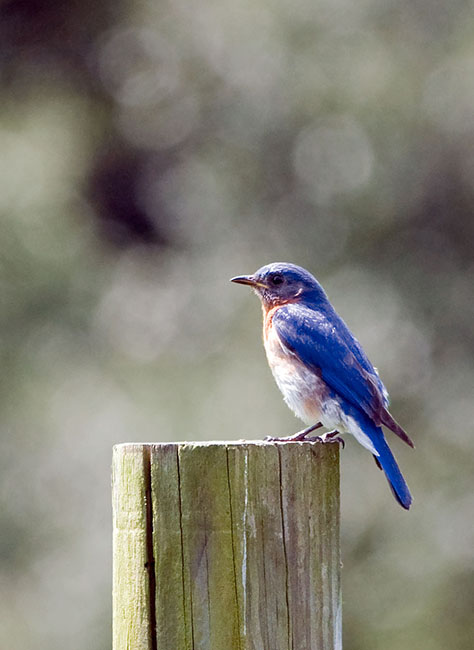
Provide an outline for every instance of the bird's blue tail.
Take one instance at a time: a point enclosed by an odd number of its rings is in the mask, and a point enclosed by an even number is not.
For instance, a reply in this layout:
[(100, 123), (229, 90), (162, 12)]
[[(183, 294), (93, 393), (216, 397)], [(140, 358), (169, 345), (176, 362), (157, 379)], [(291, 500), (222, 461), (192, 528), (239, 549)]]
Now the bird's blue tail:
[(364, 430), (369, 436), (379, 456), (374, 456), (376, 463), (384, 472), (393, 494), (395, 498), (402, 507), (408, 510), (412, 502), (412, 497), (409, 488), (387, 443), (381, 428), (370, 423), (370, 433), (367, 426), (364, 426)]

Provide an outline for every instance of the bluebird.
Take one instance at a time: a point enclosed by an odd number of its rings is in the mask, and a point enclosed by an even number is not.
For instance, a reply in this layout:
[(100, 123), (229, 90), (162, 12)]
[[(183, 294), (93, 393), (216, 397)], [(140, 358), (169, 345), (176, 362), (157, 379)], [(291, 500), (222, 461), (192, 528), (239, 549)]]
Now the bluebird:
[(335, 430), (316, 438), (328, 443), (341, 433), (351, 433), (357, 441), (372, 453), (378, 467), (383, 470), (396, 500), (407, 511), (412, 503), (412, 496), (385, 438), (382, 427), (386, 427), (413, 448), (413, 442), (388, 411), (389, 400), (388, 393), (376, 370), (367, 357), (360, 344), (334, 309), (321, 285), (306, 269), (289, 263), (271, 263), (261, 268), (252, 275), (235, 277), (230, 281), (251, 286), (260, 298), (263, 312), (263, 339), (268, 362), (286, 403), (300, 419), (310, 426), (291, 436), (273, 440), (296, 441), (308, 439), (309, 433), (322, 426)]

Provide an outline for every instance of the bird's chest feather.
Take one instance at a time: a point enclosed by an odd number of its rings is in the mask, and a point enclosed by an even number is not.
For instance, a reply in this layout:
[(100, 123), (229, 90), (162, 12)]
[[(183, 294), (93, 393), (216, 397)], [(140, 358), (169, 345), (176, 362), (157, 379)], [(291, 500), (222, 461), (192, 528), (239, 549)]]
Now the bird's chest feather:
[(283, 345), (272, 322), (273, 316), (275, 312), (275, 308), (264, 314), (264, 343), (267, 359), (277, 384), (282, 393), (287, 404), (299, 418), (310, 424), (319, 420), (321, 416), (321, 409), (327, 395), (327, 389), (324, 383), (313, 370), (307, 367), (296, 355)]

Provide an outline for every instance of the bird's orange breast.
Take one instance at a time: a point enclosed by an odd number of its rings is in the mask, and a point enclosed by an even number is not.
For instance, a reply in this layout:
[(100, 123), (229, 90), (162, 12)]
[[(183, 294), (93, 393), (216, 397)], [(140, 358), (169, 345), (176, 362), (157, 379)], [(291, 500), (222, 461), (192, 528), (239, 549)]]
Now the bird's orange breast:
[(265, 306), (262, 307), (263, 311), (263, 336), (264, 342), (266, 345), (271, 335), (272, 327), (272, 323), (273, 317), (276, 311), (280, 306), (279, 305), (266, 309)]

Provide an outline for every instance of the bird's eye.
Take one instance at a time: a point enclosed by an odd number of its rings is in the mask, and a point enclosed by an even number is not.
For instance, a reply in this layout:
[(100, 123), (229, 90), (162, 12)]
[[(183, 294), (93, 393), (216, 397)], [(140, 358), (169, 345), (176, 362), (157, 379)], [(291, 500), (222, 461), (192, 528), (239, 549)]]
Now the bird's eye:
[(283, 283), (284, 281), (284, 279), (282, 275), (280, 274), (276, 274), (271, 277), (271, 283), (275, 286), (277, 286)]

